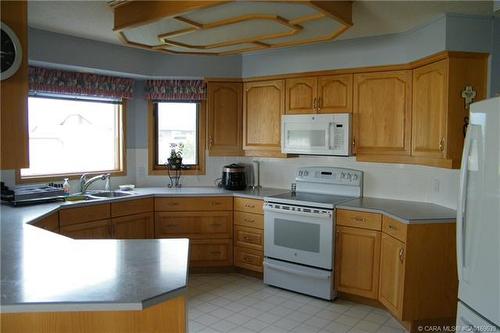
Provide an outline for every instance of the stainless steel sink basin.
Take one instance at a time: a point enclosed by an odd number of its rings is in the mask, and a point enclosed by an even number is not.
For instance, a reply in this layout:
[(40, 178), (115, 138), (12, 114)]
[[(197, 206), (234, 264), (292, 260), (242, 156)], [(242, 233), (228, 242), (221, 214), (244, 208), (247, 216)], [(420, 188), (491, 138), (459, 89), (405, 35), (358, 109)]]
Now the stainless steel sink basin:
[(121, 197), (130, 196), (131, 194), (132, 193), (128, 193), (116, 191), (109, 191), (111, 192), (105, 191), (107, 192), (101, 192), (93, 193), (89, 194), (93, 197), (102, 198), (110, 198)]

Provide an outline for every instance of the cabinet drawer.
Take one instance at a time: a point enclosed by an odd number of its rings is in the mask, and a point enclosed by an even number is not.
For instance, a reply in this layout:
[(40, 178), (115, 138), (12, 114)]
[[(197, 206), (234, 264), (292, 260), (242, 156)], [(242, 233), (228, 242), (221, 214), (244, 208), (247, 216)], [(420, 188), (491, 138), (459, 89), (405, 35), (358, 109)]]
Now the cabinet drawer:
[(233, 210), (233, 197), (217, 197), (190, 197), (182, 198), (178, 197), (170, 198), (155, 198), (155, 210), (158, 211), (228, 211)]
[(55, 232), (59, 232), (59, 222), (58, 213), (54, 213), (43, 218), (33, 224), (37, 227), (50, 231)]
[(382, 231), (387, 234), (403, 242), (406, 242), (407, 226), (407, 225), (384, 215), (383, 218)]
[(156, 213), (155, 222), (155, 237), (158, 238), (178, 236), (187, 237), (192, 239), (201, 238), (232, 238), (232, 212), (226, 212), (160, 212)]
[(60, 231), (61, 234), (74, 239), (111, 239), (111, 220), (100, 220), (96, 221), (61, 226)]
[(263, 214), (263, 201), (261, 200), (256, 199), (240, 198), (234, 198), (234, 210), (239, 211), (250, 213), (259, 214)]
[(59, 212), (59, 216), (60, 226), (76, 224), (91, 221), (106, 219), (110, 217), (110, 204), (100, 204), (98, 205), (94, 205), (88, 206), (63, 209)]
[(233, 245), (231, 239), (214, 239), (210, 240), (190, 240), (190, 265), (194, 267), (227, 266), (231, 266), (233, 262)]
[(114, 217), (125, 216), (129, 215), (136, 214), (151, 212), (154, 210), (154, 203), (153, 198), (143, 198), (145, 199), (140, 199), (111, 203), (111, 216)]
[(234, 214), (234, 224), (246, 227), (250, 227), (259, 229), (263, 229), (264, 227), (264, 219), (263, 215), (250, 213), (241, 212), (235, 211)]
[(338, 209), (336, 215), (336, 224), (339, 225), (368, 229), (375, 230), (381, 230), (382, 218), (381, 214), (357, 211)]
[(245, 248), (235, 247), (234, 250), (235, 251), (234, 256), (234, 266), (243, 268), (258, 272), (263, 272), (263, 252), (261, 251)]
[(257, 250), (263, 250), (263, 241), (264, 243), (263, 234), (263, 230), (260, 229), (250, 228), (239, 226), (235, 226), (234, 231), (234, 237), (235, 245), (240, 247), (251, 248)]

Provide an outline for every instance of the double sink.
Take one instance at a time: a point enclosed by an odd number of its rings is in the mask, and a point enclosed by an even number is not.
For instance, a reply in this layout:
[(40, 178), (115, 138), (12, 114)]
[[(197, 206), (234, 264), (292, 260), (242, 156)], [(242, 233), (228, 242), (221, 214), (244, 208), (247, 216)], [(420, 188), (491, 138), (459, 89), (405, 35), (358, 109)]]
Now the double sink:
[(115, 198), (124, 197), (132, 195), (132, 193), (128, 193), (120, 191), (95, 191), (97, 192), (93, 192), (79, 193), (71, 195), (65, 198), (65, 201), (70, 202), (85, 201), (102, 199), (109, 198)]

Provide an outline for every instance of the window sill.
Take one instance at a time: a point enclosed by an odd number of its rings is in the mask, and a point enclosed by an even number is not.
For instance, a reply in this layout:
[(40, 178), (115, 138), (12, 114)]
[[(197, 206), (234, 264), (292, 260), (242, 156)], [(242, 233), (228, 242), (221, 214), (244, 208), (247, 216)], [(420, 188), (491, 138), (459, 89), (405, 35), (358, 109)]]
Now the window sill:
[[(71, 180), (75, 180), (79, 179), (84, 172), (80, 173), (60, 174), (49, 175), (41, 176), (25, 177), (21, 177), (19, 170), (16, 170), (16, 183), (19, 184), (40, 183), (51, 182), (62, 182), (64, 178), (68, 178)], [(106, 173), (110, 173), (112, 177), (127, 176), (127, 170), (116, 170), (112, 171), (108, 170), (106, 171), (94, 171), (86, 173), (92, 175), (96, 175)]]
[[(167, 176), (169, 175), (169, 171), (165, 168), (152, 168), (151, 170), (150, 168), (148, 175), (155, 176)], [(205, 175), (205, 171), (203, 167), (203, 169), (198, 169), (192, 168), (194, 169), (182, 169), (182, 173), (181, 174), (182, 176), (187, 175)], [(176, 171), (172, 170), (171, 169), (170, 174), (170, 175), (174, 175)]]

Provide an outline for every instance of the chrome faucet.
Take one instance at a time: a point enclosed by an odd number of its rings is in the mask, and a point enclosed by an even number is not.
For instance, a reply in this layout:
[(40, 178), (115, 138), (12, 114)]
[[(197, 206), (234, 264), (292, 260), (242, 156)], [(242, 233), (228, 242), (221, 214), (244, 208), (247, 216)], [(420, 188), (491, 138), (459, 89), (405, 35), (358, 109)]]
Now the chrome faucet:
[(109, 173), (105, 173), (107, 174), (103, 174), (95, 176), (89, 179), (87, 179), (87, 174), (82, 174), (81, 178), (80, 179), (80, 191), (81, 193), (85, 193), (90, 185), (95, 182), (99, 180), (104, 180), (106, 181), (105, 186), (105, 190), (110, 192), (111, 188), (110, 183), (110, 178), (111, 174)]

